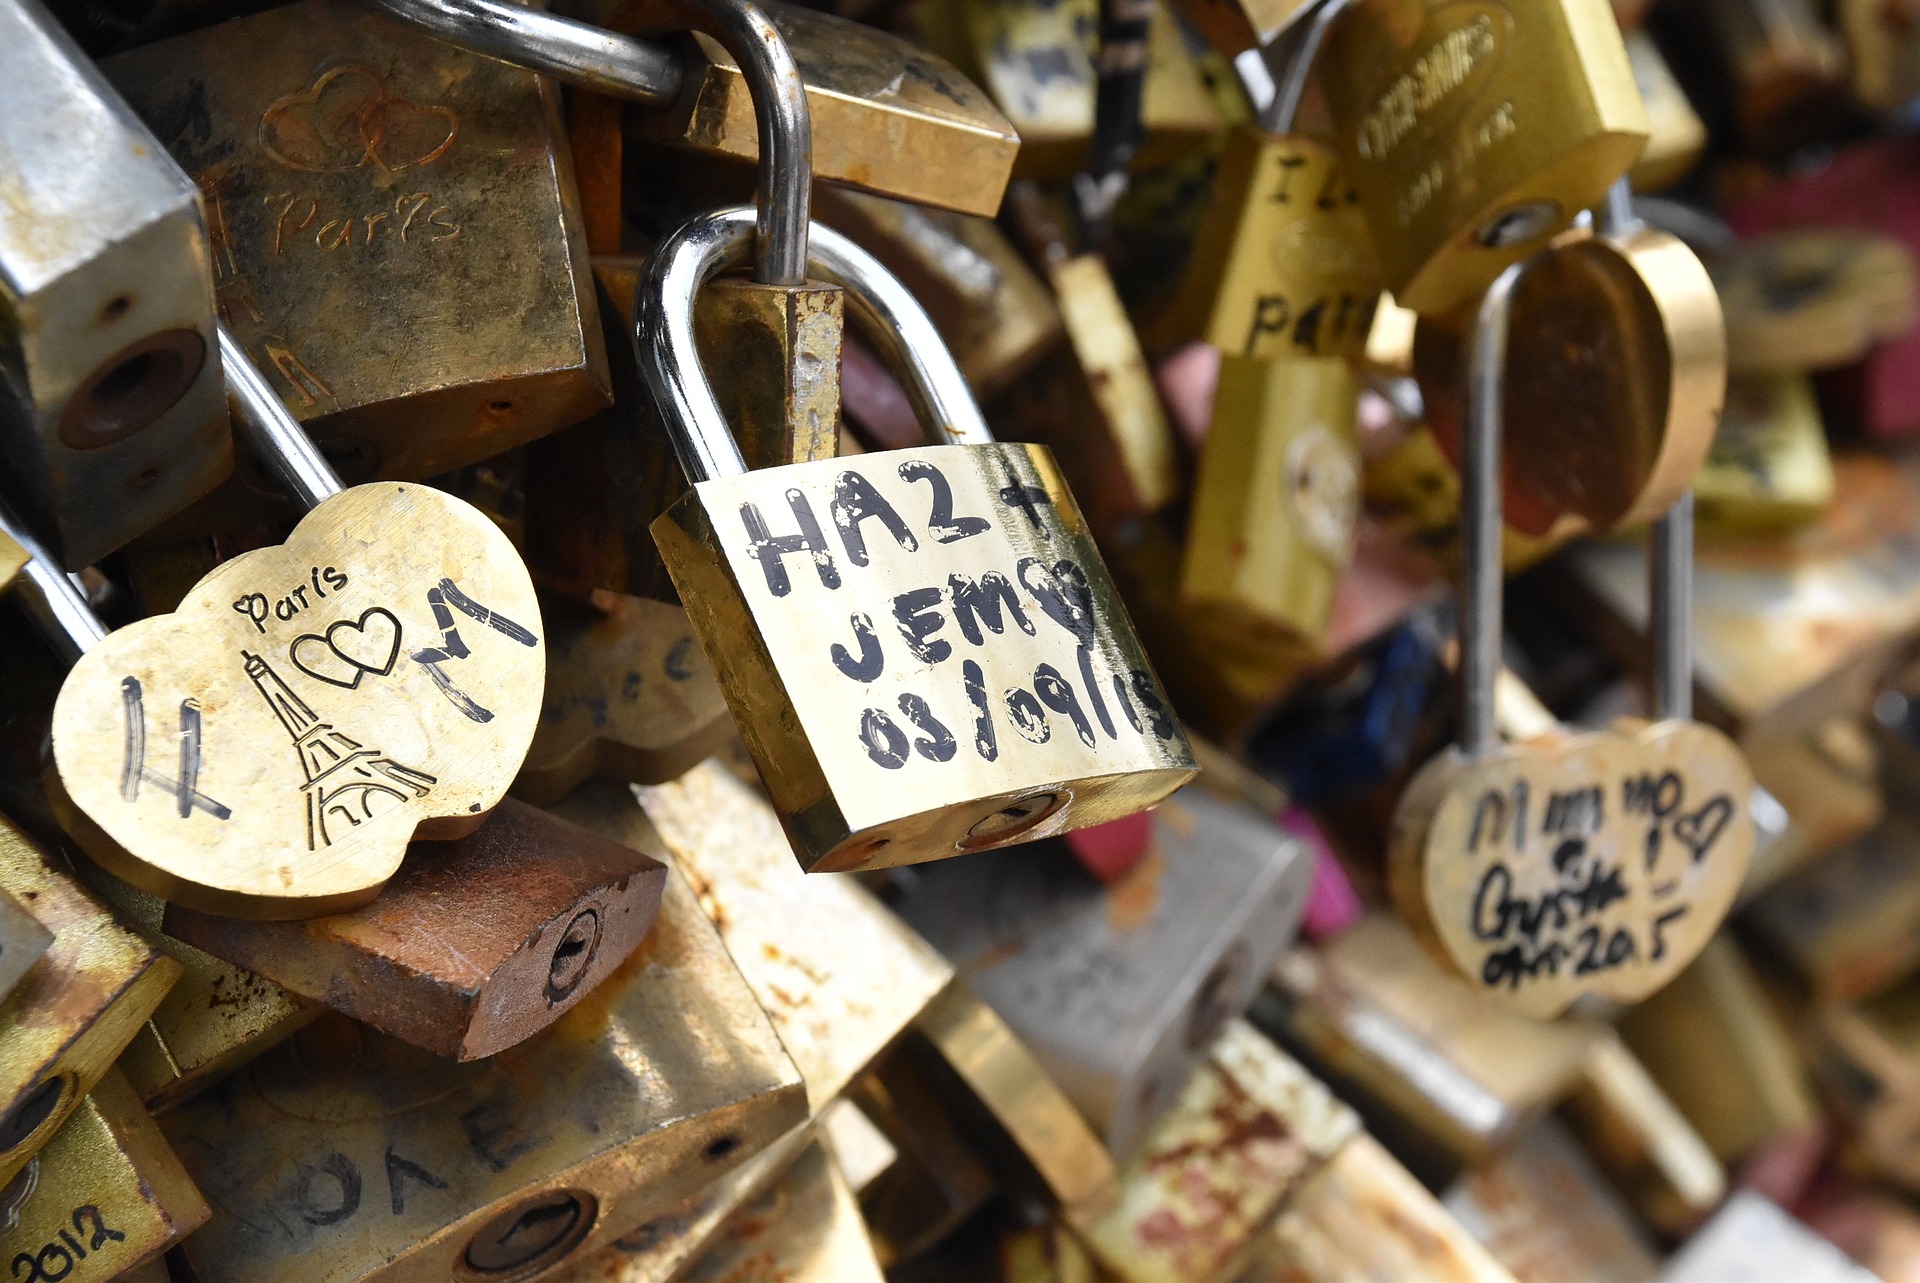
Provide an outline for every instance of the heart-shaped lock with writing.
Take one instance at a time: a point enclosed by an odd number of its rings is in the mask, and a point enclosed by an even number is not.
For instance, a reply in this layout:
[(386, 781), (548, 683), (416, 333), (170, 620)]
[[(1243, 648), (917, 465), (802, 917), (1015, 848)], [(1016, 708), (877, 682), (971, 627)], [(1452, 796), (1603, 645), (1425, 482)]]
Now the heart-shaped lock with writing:
[(293, 919), (339, 911), (372, 898), (398, 867), (411, 839), (463, 837), (503, 797), (526, 753), (539, 716), (545, 667), (541, 617), (528, 573), (504, 534), (475, 507), (426, 485), (386, 482), (344, 489), (223, 326), (220, 348), (236, 416), (257, 450), (310, 510), (285, 543), (232, 558), (196, 584), (176, 611), (72, 642), (78, 656), (54, 708), (53, 751), (63, 789), (108, 838), (89, 852), (129, 882), (194, 908), (237, 916)]
[(1526, 262), (1505, 271), (1482, 302), (1470, 351), (1463, 505), (1464, 580), (1461, 598), (1461, 743), (1426, 765), (1409, 786), (1395, 815), (1389, 880), (1396, 906), (1446, 961), (1481, 990), (1537, 1018), (1553, 1017), (1586, 993), (1633, 1003), (1657, 991), (1696, 955), (1721, 923), (1741, 885), (1753, 847), (1752, 775), (1740, 750), (1721, 732), (1691, 720), (1691, 607), (1692, 497), (1685, 494), (1655, 526), (1652, 555), (1657, 723), (1622, 722), (1600, 732), (1547, 736), (1503, 747), (1493, 707), (1501, 637), (1499, 463), (1503, 367), (1512, 301)]

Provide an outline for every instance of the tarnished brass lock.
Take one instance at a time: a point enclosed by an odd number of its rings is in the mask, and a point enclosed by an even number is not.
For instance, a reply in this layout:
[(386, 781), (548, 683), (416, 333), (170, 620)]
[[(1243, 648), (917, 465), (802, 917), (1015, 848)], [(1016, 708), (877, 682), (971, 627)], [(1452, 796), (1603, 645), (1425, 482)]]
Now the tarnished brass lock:
[[(1624, 182), (1612, 191), (1595, 238), (1569, 237), (1533, 257), (1514, 292), (1503, 394), (1505, 420), (1517, 426), (1503, 446), (1503, 509), (1506, 521), (1529, 536), (1544, 537), (1569, 513), (1597, 532), (1647, 521), (1665, 511), (1689, 488), (1721, 421), (1729, 350), (1718, 296), (1704, 266), (1682, 241), (1636, 220)], [(1459, 454), (1461, 344), (1436, 325), (1421, 328), (1415, 354), (1430, 421), (1442, 445)]]
[(1901, 0), (1841, 0), (1832, 13), (1845, 43), (1854, 94), (1863, 102), (1881, 111), (1898, 110), (1920, 94), (1920, 14)]
[(145, 1022), (180, 973), (180, 967), (99, 905), (8, 821), (0, 817), (0, 885), (30, 909), (54, 941), (0, 1004), (0, 1189), (13, 1179), (78, 1106)]
[[(220, 313), (291, 412), (304, 421), (349, 480), (419, 479), (464, 466), (586, 416), (608, 400), (606, 365), (588, 282), (575, 193), (567, 174), (553, 91), (532, 74), (450, 49), (344, 0), (308, 0), (109, 58), (103, 67), (199, 185), (205, 200)], [(432, 342), (454, 316), (466, 317), (457, 343)]]
[(1643, 32), (1631, 31), (1624, 38), (1631, 68), (1648, 115), (1649, 135), (1647, 146), (1628, 174), (1636, 191), (1657, 191), (1677, 183), (1696, 167), (1707, 143), (1707, 129), (1652, 38)]
[(974, 991), (1003, 1017), (1116, 1154), (1127, 1154), (1180, 1093), (1184, 1081), (1218, 1031), (1247, 1008), (1300, 919), (1311, 874), (1311, 859), (1297, 842), (1258, 815), (1189, 787), (1155, 812), (1151, 853), (1123, 881), (1106, 887), (1063, 851), (1013, 852), (918, 870), (902, 880), (901, 915), (961, 968)]
[(110, 1068), (17, 1181), (0, 1190), (0, 1253), (10, 1258), (11, 1277), (19, 1283), (118, 1278), (168, 1249), (207, 1221), (211, 1211), (122, 1074)]
[(4, 999), (32, 966), (47, 950), (53, 942), (52, 932), (7, 892), (0, 888), (0, 999)]
[(205, 228), (195, 187), (38, 0), (24, 0), (0, 13), (0, 74), (13, 100), (0, 119), (0, 145), (10, 188), (0, 226), (0, 362), (9, 370), (0, 401), (0, 471), (14, 500), (67, 569), (88, 565), (215, 487), (232, 470), (232, 447), (221, 398)]
[(1915, 254), (1896, 238), (1856, 229), (1778, 231), (1744, 242), (1714, 266), (1713, 279), (1725, 310), (1730, 361), (1737, 371), (1799, 371), (1835, 368), (1862, 360), (1878, 345), (1902, 338), (1912, 330), (1920, 304)]
[(1696, 1229), (1725, 1197), (1729, 1186), (1728, 1174), (1695, 1129), (1617, 1036), (1609, 1034), (1594, 1045), (1577, 1086), (1559, 1112), (1591, 1157), (1642, 1220), (1663, 1236), (1679, 1240)]
[(1371, 226), (1388, 287), (1401, 305), (1429, 315), (1450, 313), (1484, 289), (1504, 267), (1531, 252), (1601, 198), (1640, 153), (1648, 135), (1647, 119), (1608, 0), (1558, 0), (1522, 7), (1485, 0), (1360, 0), (1336, 24), (1319, 69), (1338, 128), (1338, 145)]
[(1871, 997), (1847, 1004), (1820, 1004), (1812, 1014), (1816, 1040), (1811, 1058), (1814, 1078), (1848, 1123), (1854, 1140), (1875, 1172), (1904, 1190), (1920, 1189), (1920, 1168), (1913, 1142), (1916, 1127), (1920, 1127), (1920, 1070), (1913, 1053), (1920, 1040), (1920, 1005), (1915, 1002), (1920, 989), (1910, 977)]
[(1803, 372), (1735, 375), (1728, 382), (1725, 410), (1712, 446), (1694, 482), (1699, 523), (1708, 533), (1729, 535), (1783, 533), (1816, 522), (1835, 496), (1835, 475), (1824, 426), (1811, 381)]
[(504, 794), (535, 730), (544, 660), (540, 614), (526, 570), (503, 533), (479, 511), (439, 490), (410, 483), (371, 483), (343, 491), (337, 478), (223, 325), (222, 358), (237, 417), (256, 454), (273, 462), (288, 489), (310, 510), (285, 543), (230, 559), (195, 586), (179, 610), (100, 637), (99, 625), (63, 685), (53, 718), (53, 754), (64, 790), (107, 839), (88, 848), (97, 861), (147, 891), (209, 911), (267, 918), (310, 917), (364, 903), (392, 876), (413, 836), (452, 838), (471, 832)]
[[(829, 872), (907, 864), (1019, 842), (1151, 807), (1192, 774), (1191, 757), (1165, 697), (1124, 617), (1087, 529), (1044, 447), (994, 444), (923, 311), (871, 258), (825, 227), (813, 228), (811, 259), (874, 319), (872, 337), (905, 367), (925, 416), (965, 450), (939, 446), (747, 473), (692, 356), (689, 311), (702, 278), (745, 251), (753, 213), (741, 207), (691, 219), (657, 251), (637, 308), (643, 370), (655, 392), (694, 492), (654, 524), (655, 536), (803, 867)], [(892, 619), (901, 643), (882, 642), (874, 618)], [(952, 547), (934, 554), (944, 575), (920, 567), (921, 550)], [(935, 681), (947, 660), (954, 684)]]
[(164, 922), (169, 935), (248, 968), (311, 1001), (322, 1003), (394, 1036), (459, 1062), (494, 1055), (548, 1028), (619, 968), (653, 926), (665, 877), (664, 865), (645, 854), (510, 798), (477, 831), (455, 841), (421, 844), (375, 902), (349, 912), (303, 922), (253, 922), (169, 906)]
[[(884, 1276), (855, 1197), (824, 1146), (816, 1142), (803, 1151), (793, 1165), (763, 1197), (741, 1209), (716, 1242), (682, 1277), (690, 1283), (729, 1283), (758, 1274), (787, 1283), (883, 1283)], [(628, 1283), (624, 1277), (615, 1273), (609, 1283)]]
[(850, 1097), (889, 1139), (897, 1158), (862, 1191), (860, 1203), (878, 1257), (885, 1268), (894, 1271), (925, 1255), (983, 1211), (996, 1193), (994, 1176), (981, 1159), (971, 1136), (944, 1105), (928, 1067), (908, 1057), (893, 1057), (884, 1061), (854, 1084)]
[(1122, 1168), (1120, 1206), (1089, 1230), (1086, 1239), (1101, 1267), (1120, 1283), (1224, 1283), (1283, 1204), (1362, 1130), (1354, 1113), (1291, 1058), (1244, 1022), (1235, 1020), (1206, 1046), (1204, 1060), (1183, 1086), (1175, 1103)]
[(1584, 993), (1634, 1002), (1658, 990), (1705, 945), (1733, 903), (1754, 845), (1751, 774), (1737, 746), (1721, 732), (1690, 720), (1693, 682), (1691, 634), (1692, 504), (1686, 495), (1657, 524), (1649, 565), (1654, 577), (1655, 701), (1661, 720), (1579, 736), (1502, 746), (1494, 710), (1501, 632), (1498, 477), (1512, 299), (1527, 267), (1518, 263), (1503, 273), (1481, 304), (1472, 341), (1464, 466), (1460, 745), (1429, 762), (1406, 788), (1394, 818), (1388, 874), (1396, 908), (1458, 972), (1485, 992), (1537, 1017), (1555, 1016)]

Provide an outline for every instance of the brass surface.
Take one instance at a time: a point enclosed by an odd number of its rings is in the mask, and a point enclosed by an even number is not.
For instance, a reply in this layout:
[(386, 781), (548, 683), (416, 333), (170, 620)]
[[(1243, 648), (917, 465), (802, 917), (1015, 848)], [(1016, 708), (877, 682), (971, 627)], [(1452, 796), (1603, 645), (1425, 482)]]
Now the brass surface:
[(722, 406), (749, 467), (766, 467), (835, 456), (840, 415), (839, 374), (845, 300), (841, 287), (815, 282), (794, 286), (767, 285), (742, 277), (723, 277), (706, 284), (696, 297), (694, 321), (696, 343), (703, 368), (725, 371)]
[[(1433, 554), (1443, 565), (1456, 566), (1460, 555), (1460, 476), (1431, 429), (1422, 424), (1378, 455), (1368, 456), (1364, 473), (1364, 497), (1369, 511), (1379, 510), (1391, 528)], [(1581, 532), (1584, 524), (1577, 518), (1563, 517), (1547, 534), (1533, 538), (1506, 522), (1501, 531), (1502, 564), (1504, 573), (1515, 574), (1546, 559)]]
[(1887, 809), (1882, 781), (1884, 741), (1877, 741), (1855, 717), (1838, 716), (1803, 731), (1744, 744), (1757, 784), (1776, 799), (1786, 811), (1785, 828), (1757, 849), (1740, 895), (1744, 904), (1796, 870), (1861, 837), (1879, 824)]
[[(802, 867), (819, 872), (889, 867), (1024, 841), (1127, 815), (1160, 801), (1194, 773), (1189, 752), (1078, 511), (1045, 448), (1010, 444), (926, 447), (764, 470), (702, 484), (653, 526), (656, 538)], [(816, 532), (822, 513), (835, 523), (840, 538), (786, 532), (803, 519)], [(895, 621), (901, 641), (874, 633), (874, 619)], [(952, 592), (965, 596), (950, 620), (944, 604)], [(839, 492), (865, 497), (835, 508)], [(781, 536), (756, 535), (749, 519)]]
[(1595, 205), (1642, 151), (1650, 128), (1608, 0), (1550, 0), (1522, 7), (1493, 0), (1362, 0), (1333, 28), (1318, 66), (1338, 128), (1338, 145), (1373, 231), (1386, 283), (1400, 304), (1428, 316), (1448, 313), (1478, 294), (1505, 268), (1569, 225), (1579, 212)]
[(53, 933), (36, 918), (25, 910), (11, 894), (0, 888), (0, 999), (4, 999), (29, 969), (47, 950), (53, 942)]
[(1121, 1283), (1223, 1283), (1289, 1199), (1361, 1130), (1355, 1115), (1293, 1060), (1243, 1022), (1235, 1021), (1220, 1035), (1168, 1114), (1152, 1129), (1139, 1152), (1123, 1166), (1121, 1205), (1091, 1229), (1086, 1238), (1101, 1267)]
[(1920, 302), (1913, 251), (1895, 238), (1857, 231), (1808, 229), (1776, 232), (1744, 242), (1715, 266), (1713, 278), (1725, 308), (1729, 353), (1734, 368), (1744, 371), (1802, 371), (1841, 367), (1861, 360), (1876, 346), (1907, 334), (1913, 328)]
[(1267, 44), (1290, 26), (1309, 6), (1309, 0), (1177, 0), (1181, 14), (1199, 30), (1218, 51), (1229, 56)]
[[(349, 481), (425, 478), (485, 458), (590, 414), (608, 400), (606, 364), (590, 291), (577, 199), (553, 90), (531, 73), (461, 51), (341, 0), (305, 0), (108, 59), (103, 68), (198, 183), (206, 209), (220, 312), (295, 416), (304, 421)], [(230, 509), (237, 482), (211, 502)]]
[(180, 967), (91, 899), (8, 821), (0, 818), (0, 883), (54, 936), (53, 943), (0, 1005), (0, 1147), (0, 1187), (13, 1178), (76, 1108), (138, 1031), (180, 973)]
[(319, 505), (283, 543), (232, 558), (199, 582), (177, 612), (128, 625), (88, 652), (67, 676), (53, 715), (53, 752), (67, 794), (111, 840), (88, 850), (98, 862), (146, 891), (208, 911), (267, 918), (311, 917), (364, 903), (393, 875), (413, 837), (452, 838), (471, 831), (505, 793), (534, 733), (544, 672), (543, 625), (528, 573), (504, 535), (476, 509), (437, 490), (403, 482), (350, 488)]
[(1861, 101), (1879, 110), (1896, 110), (1920, 92), (1920, 46), (1911, 8), (1878, 0), (1839, 0), (1832, 13), (1845, 44), (1854, 92)]
[(1896, 808), (1871, 832), (1785, 878), (1757, 898), (1743, 913), (1743, 925), (1778, 962), (1818, 999), (1839, 1004), (1871, 995), (1920, 967), (1920, 826)]
[(1828, 1100), (1840, 1108), (1874, 1172), (1909, 1191), (1920, 1188), (1920, 1165), (1911, 1140), (1920, 1121), (1920, 986), (1908, 978), (1865, 1001), (1851, 1004), (1822, 1004), (1813, 1009), (1812, 1069)]
[(550, 661), (538, 730), (513, 786), (513, 795), (539, 805), (551, 805), (592, 775), (628, 782), (659, 783), (675, 778), (721, 747), (733, 733), (723, 695), (679, 605), (602, 591), (596, 595), (596, 608), (551, 601), (545, 603)]
[(1625, 45), (1634, 77), (1647, 112), (1649, 127), (1648, 145), (1629, 172), (1635, 191), (1658, 191), (1679, 182), (1697, 165), (1708, 141), (1707, 129), (1651, 37), (1635, 30), (1625, 35)]
[(1245, 357), (1339, 356), (1357, 360), (1365, 352), (1381, 290), (1381, 271), (1357, 196), (1332, 149), (1305, 136), (1276, 136), (1250, 124), (1228, 132), (1209, 204), (1194, 238), (1193, 252), (1171, 313), (1154, 332), (1159, 341), (1198, 339)]
[(794, 865), (776, 813), (762, 795), (711, 759), (669, 783), (636, 790), (642, 804), (798, 1066), (816, 1115), (905, 1030), (950, 982), (954, 969), (857, 882), (846, 878), (805, 875)]
[(25, 567), (30, 559), (25, 549), (4, 532), (0, 532), (0, 593), (4, 593), (11, 585)]
[(761, 1277), (786, 1283), (882, 1283), (883, 1275), (856, 1201), (822, 1144), (810, 1145), (780, 1180), (760, 1198), (741, 1209), (723, 1231), (720, 1239), (686, 1275), (685, 1279), (730, 1283)]
[[(570, 1227), (527, 1270), (585, 1258), (743, 1161), (802, 1119), (805, 1104), (797, 1074), (684, 882), (670, 874), (656, 930), (614, 975), (545, 1033), (488, 1060), (456, 1066), (330, 1015), (222, 1085), (163, 1116), (162, 1127), (216, 1210), (215, 1220), (183, 1246), (187, 1261), (207, 1283), (284, 1278), (308, 1283), (468, 1277), (476, 1240), (489, 1260), (514, 1242), (506, 1227), (526, 1208), (530, 1230), (567, 1222), (536, 1209), (579, 1207)], [(645, 832), (645, 818), (629, 803), (602, 806), (600, 819), (618, 831)], [(584, 819), (585, 800), (568, 803)]]
[(1704, 534), (1763, 534), (1786, 531), (1816, 522), (1834, 496), (1835, 474), (1822, 419), (1811, 381), (1804, 373), (1791, 371), (1768, 374), (1736, 374), (1728, 381), (1725, 411), (1711, 448), (1694, 481), (1697, 520)]
[(348, 913), (295, 923), (254, 922), (199, 913), (176, 904), (167, 910), (165, 930), (190, 944), (249, 968), (305, 998), (319, 1002), (420, 1047), (462, 1061), (494, 1055), (549, 1027), (621, 966), (654, 923), (666, 871), (654, 858), (516, 800), (507, 800), (474, 833), (451, 842), (422, 844), (374, 902)]
[(883, 1062), (853, 1086), (851, 1097), (895, 1147), (895, 1161), (864, 1189), (859, 1200), (875, 1251), (883, 1267), (893, 1271), (926, 1254), (957, 1233), (996, 1196), (996, 1183), (962, 1122), (946, 1105), (928, 1065), (911, 1056), (896, 1056)]
[(1619, 1038), (1609, 1037), (1595, 1045), (1581, 1082), (1562, 1111), (1584, 1147), (1646, 1223), (1665, 1236), (1681, 1239), (1699, 1226), (1728, 1193), (1728, 1175), (1707, 1145)]
[[(172, 1246), (207, 1221), (211, 1211), (137, 1097), (117, 1070), (109, 1070), (33, 1161), (28, 1192), (17, 1202), (9, 1201), (8, 1217), (0, 1226), (0, 1250), (11, 1259), (13, 1279), (116, 1279)], [(32, 1268), (23, 1276), (19, 1262), (24, 1258)]]

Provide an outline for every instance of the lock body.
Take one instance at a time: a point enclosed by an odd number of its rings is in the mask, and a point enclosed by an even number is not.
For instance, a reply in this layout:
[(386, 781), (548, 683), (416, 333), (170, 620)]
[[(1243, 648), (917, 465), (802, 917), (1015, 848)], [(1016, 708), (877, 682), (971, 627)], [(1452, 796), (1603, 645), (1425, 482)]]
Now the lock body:
[(1180, 0), (1180, 14), (1204, 35), (1213, 48), (1229, 57), (1267, 44), (1285, 30), (1310, 7), (1311, 0)]
[(1036, 838), (1132, 813), (1163, 798), (1193, 773), (1191, 755), (1071, 495), (1043, 447), (1000, 444), (902, 450), (760, 471), (703, 483), (654, 524), (655, 537), (803, 868), (839, 871), (919, 862)]
[(1625, 35), (1625, 45), (1634, 77), (1647, 111), (1649, 126), (1648, 146), (1629, 172), (1635, 191), (1659, 191), (1680, 181), (1698, 164), (1707, 142), (1707, 129), (1652, 38), (1640, 30)]
[(4, 999), (36, 961), (46, 952), (53, 939), (52, 932), (35, 917), (26, 911), (12, 895), (0, 889), (0, 999)]
[(746, 278), (724, 277), (707, 284), (695, 304), (695, 338), (704, 366), (728, 371), (729, 402), (722, 402), (744, 456), (755, 466), (773, 466), (835, 455), (840, 409), (839, 365), (843, 331), (844, 297), (840, 287), (814, 282), (793, 286), (766, 285)]
[(1911, 943), (1913, 924), (1920, 921), (1920, 863), (1913, 844), (1920, 839), (1920, 827), (1895, 811), (1873, 830), (1822, 859), (1787, 876), (1756, 898), (1745, 914), (1755, 936), (1816, 998), (1835, 1004), (1859, 999), (1885, 989), (1920, 965), (1920, 949)]
[[(882, 1283), (884, 1277), (858, 1203), (824, 1144), (810, 1144), (770, 1191), (740, 1210), (711, 1248), (682, 1277), (693, 1283), (727, 1283), (759, 1273), (791, 1283)], [(611, 1283), (627, 1283), (621, 1275), (614, 1274)]]
[(1645, 146), (1649, 125), (1607, 0), (1553, 0), (1525, 11), (1491, 0), (1462, 5), (1444, 0), (1362, 0), (1331, 31), (1319, 69), (1336, 122), (1339, 147), (1370, 223), (1388, 287), (1400, 304), (1423, 314), (1445, 314), (1468, 302), (1503, 270), (1597, 203)]
[[(588, 282), (580, 218), (551, 88), (531, 73), (467, 53), (338, 0), (310, 0), (116, 56), (104, 69), (197, 183), (205, 201), (220, 312), (295, 417), (305, 423), (346, 481), (425, 478), (486, 458), (590, 414), (608, 401), (606, 361)], [(246, 497), (276, 491), (255, 465), (236, 481), (243, 490), (208, 519), (227, 518)], [(459, 342), (428, 342), (457, 319)]]
[(214, 303), (207, 269), (208, 237), (196, 189), (48, 12), (30, 0), (0, 14), (0, 78), (11, 90), (0, 137), (12, 188), (0, 230), (0, 359), (8, 371), (0, 399), (0, 474), (31, 528), (69, 570), (90, 564), (215, 488), (232, 471), (233, 453), (214, 338)]
[(1702, 530), (1712, 533), (1738, 535), (1782, 535), (1817, 521), (1835, 495), (1835, 474), (1822, 418), (1810, 379), (1800, 372), (1736, 375), (1729, 380), (1725, 410), (1712, 446), (1693, 483)]

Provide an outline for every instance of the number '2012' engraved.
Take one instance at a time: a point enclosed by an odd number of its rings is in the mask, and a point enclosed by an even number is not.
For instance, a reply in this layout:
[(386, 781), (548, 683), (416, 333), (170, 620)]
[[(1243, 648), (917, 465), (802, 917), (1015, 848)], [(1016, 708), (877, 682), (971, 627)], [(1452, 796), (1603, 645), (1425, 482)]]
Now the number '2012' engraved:
[(98, 1252), (110, 1241), (125, 1241), (125, 1233), (108, 1227), (99, 1208), (91, 1203), (74, 1208), (71, 1214), (72, 1232), (61, 1228), (56, 1238), (42, 1246), (37, 1253), (19, 1252), (11, 1262), (11, 1274), (18, 1283), (56, 1283), (71, 1274), (77, 1262), (86, 1260), (90, 1252)]

